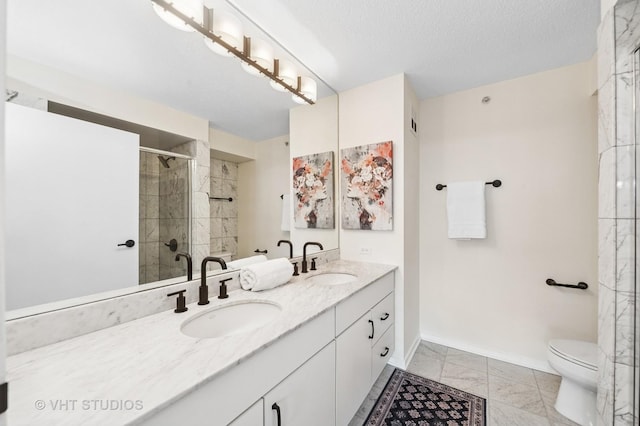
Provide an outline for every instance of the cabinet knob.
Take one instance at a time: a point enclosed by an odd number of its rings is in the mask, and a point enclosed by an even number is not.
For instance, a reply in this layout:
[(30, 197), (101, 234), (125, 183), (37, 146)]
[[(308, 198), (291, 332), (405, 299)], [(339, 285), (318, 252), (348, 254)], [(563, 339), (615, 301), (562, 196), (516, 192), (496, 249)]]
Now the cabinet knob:
[(389, 347), (385, 347), (385, 348), (384, 352), (379, 355), (382, 357), (386, 357), (384, 356), (388, 355), (389, 351)]
[(274, 403), (272, 406), (272, 410), (275, 410), (277, 415), (277, 425), (280, 426), (281, 426), (281, 410), (277, 403)]

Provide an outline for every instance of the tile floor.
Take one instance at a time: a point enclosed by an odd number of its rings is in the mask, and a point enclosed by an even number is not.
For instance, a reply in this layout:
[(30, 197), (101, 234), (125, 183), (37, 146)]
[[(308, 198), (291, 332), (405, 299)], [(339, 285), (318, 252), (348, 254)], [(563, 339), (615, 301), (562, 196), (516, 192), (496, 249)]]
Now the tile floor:
[[(553, 406), (560, 383), (560, 376), (523, 367), (432, 343), (423, 341), (419, 346), (406, 371), (413, 373), (483, 397), (487, 399), (487, 426), (573, 426), (577, 424), (557, 413)], [(393, 371), (393, 367), (387, 365), (349, 425), (349, 426), (362, 426)]]

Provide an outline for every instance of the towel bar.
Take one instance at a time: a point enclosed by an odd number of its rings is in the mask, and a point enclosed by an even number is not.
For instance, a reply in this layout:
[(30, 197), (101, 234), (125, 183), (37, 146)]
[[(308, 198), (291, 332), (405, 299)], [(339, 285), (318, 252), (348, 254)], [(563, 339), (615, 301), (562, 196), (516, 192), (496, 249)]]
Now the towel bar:
[[(492, 186), (497, 188), (501, 186), (502, 184), (501, 180), (497, 180), (496, 178), (496, 180), (489, 182), (485, 182), (486, 185), (492, 185)], [(439, 184), (436, 185), (436, 190), (441, 191), (442, 189), (447, 187), (447, 185)]]
[(584, 282), (580, 282), (576, 285), (564, 284), (556, 283), (556, 281), (550, 278), (546, 280), (546, 284), (550, 286), (559, 286), (569, 288), (583, 289), (583, 290), (588, 288), (588, 284)]
[(207, 191), (207, 195), (209, 198), (209, 200), (226, 200), (230, 202), (234, 201), (232, 197), (211, 197)]

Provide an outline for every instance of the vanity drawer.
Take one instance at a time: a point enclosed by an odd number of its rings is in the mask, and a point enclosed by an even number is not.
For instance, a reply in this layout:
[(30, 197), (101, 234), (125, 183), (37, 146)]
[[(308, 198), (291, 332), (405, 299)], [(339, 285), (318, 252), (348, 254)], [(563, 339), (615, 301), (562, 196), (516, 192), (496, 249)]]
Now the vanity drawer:
[(372, 345), (376, 343), (381, 336), (385, 333), (394, 322), (394, 293), (391, 293), (376, 305), (372, 310), (372, 319), (374, 323), (375, 337), (372, 342)]
[(371, 366), (372, 370), (371, 379), (371, 387), (382, 371), (394, 352), (394, 327), (392, 327), (387, 330), (373, 347), (371, 353), (372, 361)]
[(335, 336), (339, 335), (359, 318), (367, 312), (380, 301), (393, 291), (394, 287), (394, 273), (391, 272), (372, 283), (336, 306), (336, 331)]

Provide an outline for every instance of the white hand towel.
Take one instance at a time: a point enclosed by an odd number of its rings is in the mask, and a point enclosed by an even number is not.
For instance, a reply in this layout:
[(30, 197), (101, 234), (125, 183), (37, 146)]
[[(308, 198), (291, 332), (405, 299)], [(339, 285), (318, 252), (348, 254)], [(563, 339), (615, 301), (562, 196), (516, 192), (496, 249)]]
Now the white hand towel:
[(282, 199), (281, 226), (281, 231), (290, 231), (291, 213), (292, 211), (290, 194), (284, 194)]
[(230, 269), (239, 269), (245, 266), (251, 265), (252, 264), (264, 262), (269, 259), (264, 255), (255, 255), (257, 256), (252, 256), (228, 262), (226, 266)]
[(448, 237), (451, 239), (481, 239), (486, 238), (485, 194), (484, 196), (485, 182), (461, 182), (447, 185), (447, 204), (448, 226)]
[(279, 258), (263, 262), (254, 264), (243, 267), (240, 271), (240, 281), (241, 287), (245, 290), (259, 291), (274, 288), (289, 281), (293, 274), (293, 265), (285, 258)]

